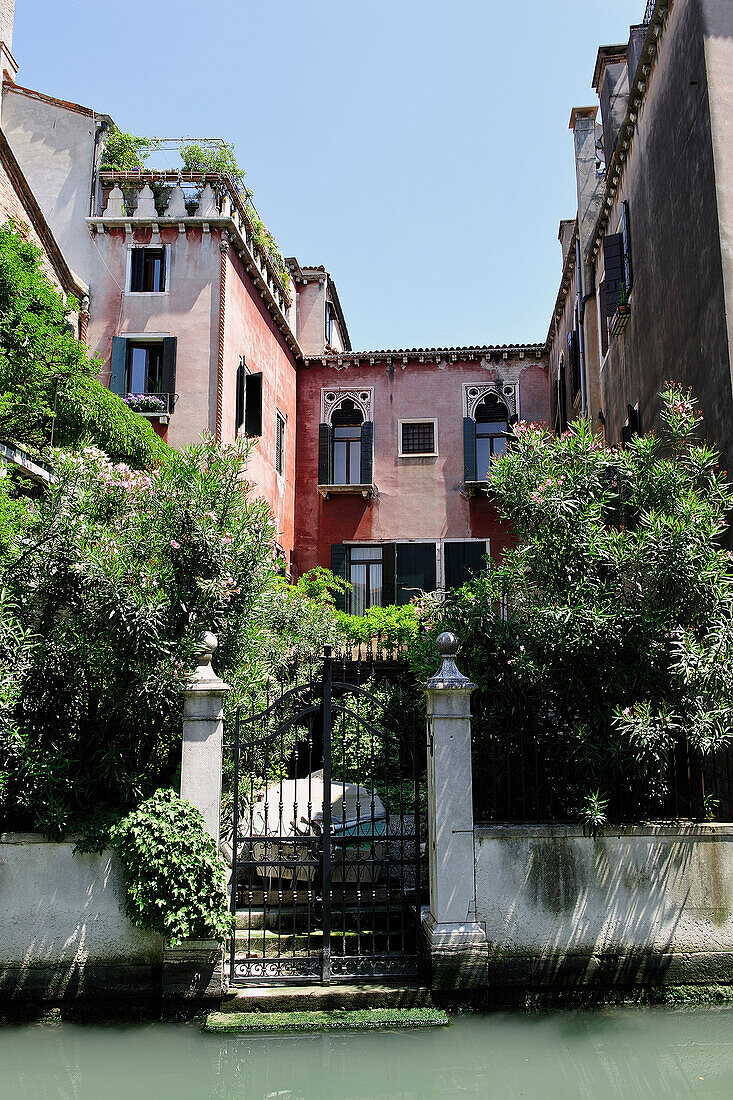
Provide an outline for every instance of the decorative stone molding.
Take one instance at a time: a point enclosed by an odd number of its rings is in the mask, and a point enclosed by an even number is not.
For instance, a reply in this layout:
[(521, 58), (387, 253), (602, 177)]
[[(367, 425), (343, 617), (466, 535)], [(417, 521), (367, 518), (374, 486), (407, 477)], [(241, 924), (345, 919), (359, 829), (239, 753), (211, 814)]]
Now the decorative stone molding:
[(489, 395), (493, 394), (507, 408), (509, 417), (520, 415), (519, 404), (519, 384), (500, 380), (496, 380), (488, 383), (463, 383), (463, 415), (474, 419), (477, 406)]
[(356, 407), (362, 414), (364, 421), (373, 421), (373, 388), (324, 388), (321, 392), (321, 422), (331, 424), (333, 414), (347, 399), (353, 401)]

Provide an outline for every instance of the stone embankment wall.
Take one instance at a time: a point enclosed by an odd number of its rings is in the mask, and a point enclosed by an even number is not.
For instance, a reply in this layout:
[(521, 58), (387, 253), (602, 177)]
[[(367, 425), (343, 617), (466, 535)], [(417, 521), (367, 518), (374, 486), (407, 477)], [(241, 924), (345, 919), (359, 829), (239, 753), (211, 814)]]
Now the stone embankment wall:
[(475, 830), (476, 919), (486, 927), (489, 988), (514, 987), (590, 986), (607, 987), (627, 985), (733, 983), (733, 824), (673, 826), (606, 827), (605, 835), (595, 840), (583, 836), (578, 827), (539, 825), (476, 825)]
[(160, 936), (137, 929), (124, 913), (124, 886), (120, 864), (111, 853), (73, 855), (74, 840), (52, 843), (35, 834), (0, 834), (0, 1002), (35, 1001), (102, 1000), (111, 1005), (122, 1000), (147, 1004), (160, 997), (163, 948)]

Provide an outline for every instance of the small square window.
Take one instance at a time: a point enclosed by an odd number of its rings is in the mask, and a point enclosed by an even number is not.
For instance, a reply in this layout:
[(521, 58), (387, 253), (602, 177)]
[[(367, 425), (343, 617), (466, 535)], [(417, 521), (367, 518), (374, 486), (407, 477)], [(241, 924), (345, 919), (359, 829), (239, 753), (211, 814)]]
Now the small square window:
[(166, 247), (145, 248), (133, 248), (131, 252), (130, 279), (130, 293), (163, 293), (166, 289)]
[(431, 456), (436, 454), (436, 423), (433, 419), (425, 421), (401, 421), (400, 426), (400, 456)]
[(284, 475), (285, 463), (285, 439), (286, 423), (285, 419), (280, 412), (276, 412), (276, 437), (275, 460), (276, 472), (280, 475)]

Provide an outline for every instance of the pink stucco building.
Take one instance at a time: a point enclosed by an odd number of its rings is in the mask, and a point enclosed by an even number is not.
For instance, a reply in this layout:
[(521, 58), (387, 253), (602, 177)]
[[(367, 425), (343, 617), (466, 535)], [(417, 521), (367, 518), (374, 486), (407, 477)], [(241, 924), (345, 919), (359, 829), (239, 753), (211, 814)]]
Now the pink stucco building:
[(512, 537), (481, 490), (491, 458), (506, 446), (506, 435), (514, 419), (547, 420), (547, 380), (542, 347), (531, 345), (354, 353), (335, 284), (325, 268), (287, 260), (289, 279), (261, 241), (252, 207), (231, 179), (202, 173), (104, 170), (105, 146), (114, 123), (106, 114), (17, 85), (14, 67), (5, 67), (1, 127), (72, 269), (90, 289), (81, 309), (81, 335), (100, 364), (102, 380), (135, 407), (174, 448), (194, 443), (207, 431), (226, 444), (245, 434), (253, 443), (247, 476), (270, 507), (277, 529), (277, 550), (292, 576), (319, 565), (331, 567), (354, 583), (351, 609), (412, 598), (416, 591), (457, 584), (489, 554), (497, 558)]
[(457, 586), (482, 565), (485, 554), (498, 559), (513, 537), (482, 489), (492, 456), (506, 451), (508, 429), (516, 419), (547, 420), (547, 376), (542, 347), (517, 345), (509, 347), (456, 348), (338, 353), (307, 357), (298, 369), (297, 416), (295, 568), (299, 574), (317, 565), (327, 565), (353, 584), (349, 607), (358, 612), (374, 604), (406, 603), (421, 590)]

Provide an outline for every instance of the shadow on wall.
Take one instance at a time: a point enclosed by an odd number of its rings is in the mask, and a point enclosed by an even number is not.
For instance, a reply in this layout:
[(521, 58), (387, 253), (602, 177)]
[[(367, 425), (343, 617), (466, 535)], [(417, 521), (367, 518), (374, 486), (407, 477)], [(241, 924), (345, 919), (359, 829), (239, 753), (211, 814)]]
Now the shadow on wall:
[(626, 828), (592, 841), (570, 827), (481, 826), (476, 829), (476, 877), (478, 918), (486, 923), (491, 984), (512, 985), (636, 985), (653, 982), (733, 982), (733, 826), (646, 827)]

